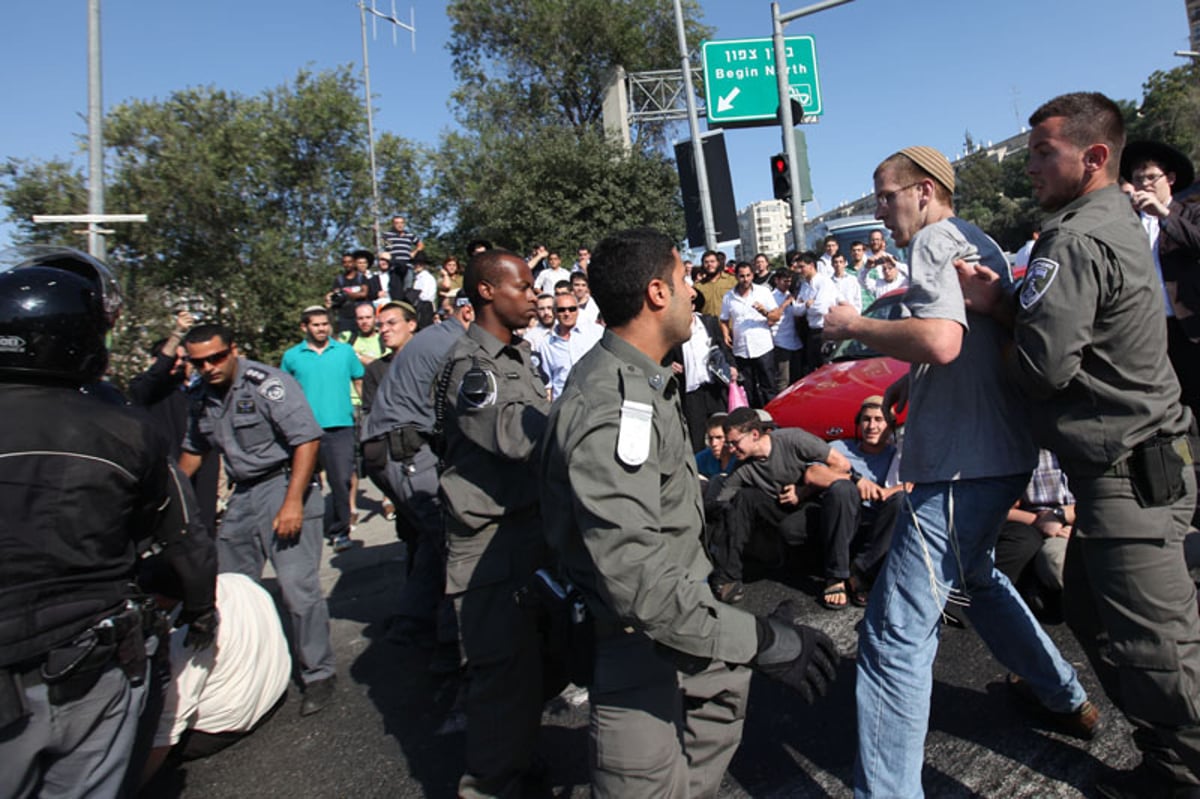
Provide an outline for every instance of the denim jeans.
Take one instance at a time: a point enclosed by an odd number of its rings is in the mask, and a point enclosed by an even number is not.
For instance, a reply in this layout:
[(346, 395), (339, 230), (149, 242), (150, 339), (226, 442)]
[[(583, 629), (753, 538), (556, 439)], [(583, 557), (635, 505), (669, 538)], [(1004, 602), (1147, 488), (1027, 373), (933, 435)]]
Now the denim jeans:
[(967, 602), (965, 613), (994, 656), (1006, 668), (1024, 678), (1048, 710), (1067, 713), (1078, 708), (1087, 698), (1072, 666), (1065, 661), (1006, 578), (995, 569), (992, 551), (1005, 514), (1027, 485), (1028, 475), (916, 485), (901, 513), (884, 567), (872, 590), (859, 640), (856, 693), (859, 744), (855, 770), (855, 797), (922, 797), (921, 774), (932, 684), (932, 665), (937, 649), (941, 613), (948, 599)]

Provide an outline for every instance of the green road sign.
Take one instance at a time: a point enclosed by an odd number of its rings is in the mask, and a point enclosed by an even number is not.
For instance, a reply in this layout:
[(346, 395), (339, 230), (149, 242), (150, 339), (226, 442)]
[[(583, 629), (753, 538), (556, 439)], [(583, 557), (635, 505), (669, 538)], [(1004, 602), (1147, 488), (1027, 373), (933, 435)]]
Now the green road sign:
[[(705, 41), (702, 48), (707, 101), (707, 116), (709, 125), (775, 123), (779, 104), (773, 45), (771, 38)], [(790, 97), (801, 104), (805, 119), (823, 114), (816, 61), (814, 39), (810, 36), (791, 36), (784, 39)]]

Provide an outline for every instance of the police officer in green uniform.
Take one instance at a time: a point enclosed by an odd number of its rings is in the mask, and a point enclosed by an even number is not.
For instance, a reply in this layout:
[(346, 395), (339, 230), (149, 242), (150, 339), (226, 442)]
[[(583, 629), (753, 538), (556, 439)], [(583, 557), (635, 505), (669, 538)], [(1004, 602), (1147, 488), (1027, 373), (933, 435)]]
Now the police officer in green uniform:
[(460, 797), (521, 795), (521, 782), (532, 764), (543, 702), (541, 654), (534, 617), (515, 597), (544, 562), (545, 544), (538, 504), (538, 484), (533, 457), (550, 405), (531, 363), (529, 346), (513, 333), (527, 327), (537, 310), (531, 270), (523, 259), (505, 250), (488, 250), (472, 257), (466, 269), (463, 289), (475, 309), (475, 321), (452, 347), (442, 374), (435, 386), (435, 407), (444, 408), (445, 453), (440, 488), (446, 513), (447, 557), (446, 594), (453, 599), (468, 673), (466, 696), (466, 770), (457, 788)]
[(295, 378), (274, 368), (241, 358), (230, 331), (221, 325), (210, 324), (193, 327), (184, 339), (189, 359), (203, 380), (194, 391), (180, 466), (190, 477), (199, 468), (203, 456), (215, 449), (223, 455), (227, 473), (237, 485), (218, 531), (218, 558), (221, 571), (240, 572), (258, 581), (266, 558), (275, 570), (291, 622), (306, 688), (300, 714), (309, 715), (325, 707), (334, 691), (336, 663), (330, 640), (328, 608), (318, 579), (322, 546), (323, 500), (312, 479), (322, 432)]
[(548, 539), (566, 576), (582, 594), (595, 622), (594, 670), (590, 686), (593, 796), (714, 797), (741, 737), (750, 680), (749, 664), (786, 683), (811, 701), (833, 677), (837, 651), (827, 635), (796, 624), (797, 611), (789, 600), (768, 617), (757, 617), (716, 600), (707, 583), (712, 566), (702, 546), (703, 511), (696, 468), (680, 404), (680, 387), (664, 360), (671, 348), (690, 337), (692, 297), (680, 256), (668, 237), (651, 230), (632, 230), (610, 236), (596, 247), (589, 268), (591, 287), (608, 325), (601, 341), (578, 362), (551, 413), (541, 454), (542, 506)]
[(1016, 305), (999, 301), (990, 291), (990, 274), (958, 263), (968, 300), (1000, 318), (1013, 319), (1015, 344), (1009, 360), (1012, 372), (1037, 405), (1030, 421), (1041, 446), (1056, 453), (1077, 499), (1077, 521), (1067, 549), (1064, 578), (1064, 614), (1110, 698), (1135, 725), (1134, 740), (1144, 755), (1140, 767), (1103, 779), (1096, 789), (1104, 797), (1200, 796), (1200, 632), (1195, 589), (1186, 569), (1182, 546), (1196, 496), (1187, 432), (1192, 421), (1167, 357), (1166, 327), (1162, 324), (1162, 293), (1143, 231), (1125, 195), (1115, 185), (1124, 137), (1121, 110), (1102, 94), (1077, 92), (1051, 99), (1031, 116), (1029, 172), (1038, 204), (1053, 215), (1044, 222)]

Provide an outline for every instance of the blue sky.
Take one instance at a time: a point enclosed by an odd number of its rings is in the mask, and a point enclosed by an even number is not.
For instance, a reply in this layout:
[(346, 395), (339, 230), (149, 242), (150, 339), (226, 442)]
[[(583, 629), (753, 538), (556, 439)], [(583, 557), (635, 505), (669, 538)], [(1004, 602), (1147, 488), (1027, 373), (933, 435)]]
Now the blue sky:
[[(952, 156), (961, 150), (966, 130), (978, 141), (1000, 140), (1016, 132), (1040, 102), (1065, 91), (1100, 90), (1115, 98), (1139, 100), (1143, 81), (1152, 71), (1181, 65), (1173, 50), (1189, 48), (1184, 0), (1012, 0), (984, 3), (959, 0), (859, 0), (791, 23), (786, 34), (815, 36), (825, 114), (820, 123), (806, 128), (816, 204), (809, 205), (809, 217), (869, 191), (871, 170), (887, 154), (910, 144), (932, 145)], [(290, 81), (301, 68), (321, 69), (361, 61), (359, 15), (355, 0), (159, 2), (104, 0), (102, 8), (104, 107), (132, 98), (161, 98), (188, 86), (212, 85), (249, 94)], [(6, 109), (0, 131), (0, 158), (74, 157), (83, 165), (87, 101), (86, 1), (6, 4), (0, 54), (0, 107)], [(397, 46), (383, 24), (369, 47), (377, 129), (430, 143), (456, 123), (447, 105), (453, 84), (446, 44), (450, 30), (442, 1), (397, 0), (396, 14), (407, 21), (411, 7), (417, 27), (415, 54), (406, 32), (399, 32)], [(728, 130), (726, 138), (738, 207), (771, 196), (768, 157), (782, 148), (779, 128)], [(770, 4), (764, 0), (706, 0), (703, 19), (720, 39), (770, 36)], [(0, 225), (0, 245), (7, 244), (12, 227)], [(784, 1), (783, 12), (804, 6)], [(675, 137), (687, 138), (686, 126), (681, 124)], [(390, 0), (376, 0), (390, 12)]]

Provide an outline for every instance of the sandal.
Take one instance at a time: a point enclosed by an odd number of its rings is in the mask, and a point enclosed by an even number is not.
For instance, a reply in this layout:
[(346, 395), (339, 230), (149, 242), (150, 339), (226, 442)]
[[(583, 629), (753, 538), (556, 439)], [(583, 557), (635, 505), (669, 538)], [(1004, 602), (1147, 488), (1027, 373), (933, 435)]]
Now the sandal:
[[(845, 581), (840, 580), (825, 587), (819, 603), (827, 610), (839, 611), (847, 608), (849, 603), (847, 590)], [(832, 598), (841, 596), (843, 602), (839, 603), (832, 602)]]
[(858, 585), (854, 577), (849, 577), (846, 582), (848, 592), (850, 601), (855, 607), (865, 608), (868, 602), (869, 590), (864, 588), (860, 585)]

